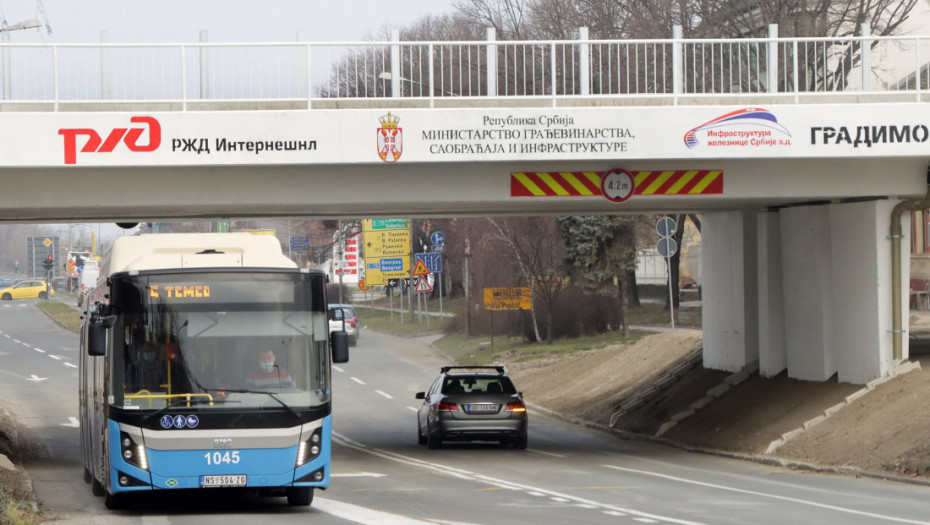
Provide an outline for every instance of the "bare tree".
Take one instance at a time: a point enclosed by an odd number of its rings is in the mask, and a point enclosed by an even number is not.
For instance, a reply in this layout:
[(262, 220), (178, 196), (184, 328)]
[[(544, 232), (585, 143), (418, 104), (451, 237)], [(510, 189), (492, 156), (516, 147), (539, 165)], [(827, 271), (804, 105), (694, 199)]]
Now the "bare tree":
[(531, 312), (534, 332), (537, 342), (541, 340), (536, 313), (537, 303), (543, 307), (546, 323), (546, 340), (551, 343), (553, 338), (553, 308), (566, 283), (565, 274), (560, 270), (564, 259), (564, 246), (558, 225), (555, 220), (549, 217), (532, 217), (528, 218), (487, 218), (498, 233), (497, 239), (503, 242), (513, 255), (521, 276), (531, 290)]

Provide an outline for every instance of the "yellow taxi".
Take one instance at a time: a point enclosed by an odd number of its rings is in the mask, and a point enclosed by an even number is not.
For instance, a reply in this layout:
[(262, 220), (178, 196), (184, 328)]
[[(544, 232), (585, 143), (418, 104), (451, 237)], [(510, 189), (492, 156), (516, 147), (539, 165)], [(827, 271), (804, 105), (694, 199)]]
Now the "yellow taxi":
[(35, 298), (46, 299), (54, 295), (54, 290), (46, 285), (44, 280), (25, 280), (6, 288), (0, 289), (0, 299), (7, 300), (29, 298)]

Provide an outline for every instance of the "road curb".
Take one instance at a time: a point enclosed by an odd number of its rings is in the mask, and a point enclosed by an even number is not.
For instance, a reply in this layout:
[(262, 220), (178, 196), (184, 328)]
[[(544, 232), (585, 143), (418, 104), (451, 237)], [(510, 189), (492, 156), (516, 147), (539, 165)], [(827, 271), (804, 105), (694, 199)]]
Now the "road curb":
[[(23, 466), (12, 461), (9, 457), (4, 454), (0, 453), (0, 469), (4, 468), (17, 471), (22, 477), (22, 481), (26, 488), (27, 497), (20, 502), (28, 505), (33, 512), (38, 512), (38, 505), (35, 496), (33, 484), (28, 472)], [(12, 429), (14, 434), (7, 437), (11, 444), (13, 450), (19, 450), (19, 438), (15, 420), (9, 412), (0, 405), (0, 414), (14, 425)]]

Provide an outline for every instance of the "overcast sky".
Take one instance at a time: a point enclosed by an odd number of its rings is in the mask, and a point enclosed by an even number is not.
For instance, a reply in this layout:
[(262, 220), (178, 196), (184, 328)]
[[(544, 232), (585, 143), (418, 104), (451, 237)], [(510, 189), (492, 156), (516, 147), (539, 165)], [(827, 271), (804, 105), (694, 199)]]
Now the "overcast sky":
[(303, 31), (307, 40), (313, 42), (354, 41), (380, 35), (382, 27), (402, 27), (427, 14), (443, 14), (451, 11), (452, 0), (351, 0), (333, 1), (303, 0), (72, 0), (0, 0), (0, 17), (10, 26), (29, 19), (37, 19), (51, 26), (51, 35), (44, 28), (10, 32), (12, 42), (88, 43), (99, 41), (101, 31), (107, 30), (110, 42), (119, 43), (144, 42), (197, 42), (202, 29), (208, 30), (210, 42), (280, 42), (295, 41), (298, 31)]

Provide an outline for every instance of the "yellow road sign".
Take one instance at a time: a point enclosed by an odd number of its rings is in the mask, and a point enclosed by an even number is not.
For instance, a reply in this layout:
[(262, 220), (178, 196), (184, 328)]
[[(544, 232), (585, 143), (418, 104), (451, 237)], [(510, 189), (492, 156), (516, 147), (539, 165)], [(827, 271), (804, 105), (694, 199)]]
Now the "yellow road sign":
[(410, 233), (408, 229), (394, 229), (392, 230), (363, 231), (363, 249), (365, 258), (377, 258), (409, 256), (410, 250)]
[(484, 288), (484, 301), (485, 309), (490, 310), (515, 310), (519, 309), (526, 310), (531, 310), (531, 296), (529, 287), (517, 287), (513, 288)]

